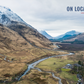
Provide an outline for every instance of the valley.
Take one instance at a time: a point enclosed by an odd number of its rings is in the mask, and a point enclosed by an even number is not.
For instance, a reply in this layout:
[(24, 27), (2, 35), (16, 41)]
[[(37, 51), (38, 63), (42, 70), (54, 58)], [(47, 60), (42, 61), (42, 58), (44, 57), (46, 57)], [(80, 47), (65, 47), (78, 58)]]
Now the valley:
[[(41, 83), (47, 84), (51, 84), (53, 83), (60, 84), (58, 79), (54, 79), (51, 73), (53, 72), (55, 75), (55, 76), (60, 77), (62, 81), (61, 80), (62, 84), (73, 84), (77, 83), (78, 80), (77, 75), (78, 74), (72, 74), (70, 71), (70, 69), (66, 69), (66, 70), (61, 67), (63, 67), (68, 64), (74, 64), (78, 63), (79, 60), (83, 61), (84, 57), (83, 59), (83, 55), (84, 51), (72, 51), (76, 54), (72, 55), (67, 56), (69, 55), (60, 56), (63, 55), (64, 54), (68, 54), (65, 50), (65, 52), (59, 50), (57, 51), (49, 50), (51, 51), (44, 49), (43, 48), (44, 52), (46, 50), (47, 53), (47, 51), (51, 52), (50, 51), (56, 52), (56, 55), (58, 55), (58, 57), (53, 57), (48, 59), (41, 62), (36, 66), (35, 65), (37, 64), (33, 65), (36, 67), (34, 68), (32, 68), (29, 72), (28, 71), (26, 75), (22, 76), (22, 78), (18, 81), (11, 82), (10, 80), (10, 83), (13, 84), (20, 84), (18, 83), (23, 84), (23, 83), (28, 84), (36, 84), (38, 83), (43, 84)], [(34, 60), (28, 63), (28, 66), (32, 63), (38, 60), (40, 60), (38, 59), (36, 60)], [(46, 57), (41, 57), (40, 59), (45, 58)], [(59, 54), (60, 54), (62, 55), (59, 56)], [(52, 53), (51, 57), (53, 55)], [(41, 69), (42, 71), (42, 72), (40, 71)], [(37, 69), (39, 68), (40, 70)], [(55, 55), (55, 53), (53, 54)], [(68, 51), (69, 53), (69, 50)], [(48, 55), (47, 56), (48, 58)], [(50, 73), (47, 73), (48, 72)]]
[[(31, 63), (42, 58), (54, 55), (58, 55), (61, 54), (59, 55), (63, 54), (67, 54), (67, 52), (63, 52), (50, 50), (44, 49), (33, 48), (31, 49), (28, 50), (28, 49), (16, 52), (11, 52), (13, 53), (4, 54), (8, 57), (6, 58), (10, 58), (8, 59), (12, 61), (10, 62), (8, 62), (4, 60), (3, 59), (1, 56), (1, 67), (0, 65), (1, 69), (0, 67), (0, 73), (2, 73), (0, 77), (2, 77), (0, 79), (2, 82), (2, 84), (4, 84), (3, 81), (6, 80), (6, 84), (9, 83), (7, 84), (11, 83), (12, 84), (11, 82), (13, 82), (13, 79), (17, 77), (19, 75), (23, 73), (27, 68), (27, 64)], [(20, 57), (17, 57), (17, 54), (19, 56), (20, 54)], [(11, 58), (12, 55), (13, 58)]]
[[(84, 80), (84, 38), (84, 33), (78, 32), (74, 30), (66, 32), (65, 34), (60, 35), (56, 37), (53, 37), (50, 35), (45, 31), (39, 31), (30, 25), (26, 23), (26, 22), (10, 9), (2, 6), (0, 6), (0, 84), (75, 84), (81, 81), (83, 84)], [(71, 68), (67, 68), (67, 64), (68, 65), (74, 66)], [(77, 78), (77, 76), (78, 74), (82, 76), (82, 78)], [(79, 64), (80, 67), (76, 66), (75, 68), (74, 64)]]

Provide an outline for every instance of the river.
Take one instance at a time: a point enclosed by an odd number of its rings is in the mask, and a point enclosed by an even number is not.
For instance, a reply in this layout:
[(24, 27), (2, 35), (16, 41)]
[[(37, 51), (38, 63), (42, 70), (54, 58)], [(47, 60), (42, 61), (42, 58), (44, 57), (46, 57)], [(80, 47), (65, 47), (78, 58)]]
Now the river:
[[(70, 53), (68, 54), (58, 55), (47, 57), (41, 59), (28, 65), (28, 67), (26, 71), (25, 71), (23, 75), (21, 75), (18, 79), (18, 81), (25, 75), (32, 69), (35, 69), (41, 72), (43, 71), (41, 70), (40, 69), (35, 67), (37, 64), (47, 59), (54, 57), (65, 56), (69, 55), (73, 55), (75, 53)], [(59, 84), (62, 84), (61, 79), (61, 78), (55, 76), (53, 72), (45, 72), (47, 73), (51, 73), (53, 77), (59, 80)], [(57, 47), (59, 48), (58, 45)], [(62, 52), (63, 52), (63, 51), (62, 50)]]

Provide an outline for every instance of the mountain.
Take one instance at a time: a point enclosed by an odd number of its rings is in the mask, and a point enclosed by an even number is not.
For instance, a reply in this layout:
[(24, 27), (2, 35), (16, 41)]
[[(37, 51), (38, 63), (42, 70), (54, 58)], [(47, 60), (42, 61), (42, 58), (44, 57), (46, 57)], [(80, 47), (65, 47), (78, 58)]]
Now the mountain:
[(31, 48), (31, 45), (23, 38), (16, 32), (6, 27), (1, 24), (0, 25), (0, 53), (5, 53), (3, 52), (7, 53), (5, 52), (10, 52), (10, 49), (12, 51), (21, 49), (28, 48), (28, 47)]
[(53, 37), (49, 35), (46, 31), (39, 31), (40, 33), (49, 39), (52, 39)]
[(65, 35), (63, 34), (61, 35), (60, 35), (56, 37), (54, 37), (54, 39), (58, 39), (63, 37)]
[(81, 32), (78, 32), (74, 30), (68, 32), (66, 32), (65, 35), (76, 35), (80, 33)]
[(82, 34), (79, 34), (76, 36), (67, 40), (64, 40), (64, 42), (68, 42), (77, 43), (84, 43), (84, 33), (80, 33)]
[(29, 27), (35, 29), (30, 25), (28, 24), (20, 18), (17, 14), (12, 11), (10, 11), (12, 10), (8, 8), (3, 6), (0, 6), (0, 23), (6, 26), (8, 26), (15, 22), (19, 22), (19, 23), (27, 25)]
[(48, 43), (50, 43), (50, 41), (44, 36), (38, 32), (38, 31), (27, 26), (22, 24), (16, 23), (17, 24), (12, 24), (8, 27), (11, 29), (14, 31), (15, 31), (21, 36), (29, 43), (34, 46), (43, 47), (48, 47)]
[(71, 31), (67, 32), (66, 33), (61, 35), (57, 37), (54, 37), (59, 40), (64, 40), (72, 38), (81, 33), (74, 30)]
[[(0, 28), (1, 32), (0, 30), (1, 35), (1, 39), (0, 41), (2, 45), (4, 42), (4, 47), (7, 51), (7, 49), (14, 50), (26, 48), (31, 48), (29, 47), (35, 46), (45, 48), (49, 48), (50, 45), (48, 45), (52, 43), (46, 38), (46, 37), (41, 34), (34, 28), (30, 25), (23, 21), (18, 15), (14, 13), (8, 8), (1, 6), (0, 7)], [(5, 40), (9, 41), (8, 42), (7, 44)], [(22, 48), (19, 47), (23, 46), (22, 47)], [(14, 37), (14, 41), (13, 39)], [(20, 42), (22, 43), (19, 43)]]

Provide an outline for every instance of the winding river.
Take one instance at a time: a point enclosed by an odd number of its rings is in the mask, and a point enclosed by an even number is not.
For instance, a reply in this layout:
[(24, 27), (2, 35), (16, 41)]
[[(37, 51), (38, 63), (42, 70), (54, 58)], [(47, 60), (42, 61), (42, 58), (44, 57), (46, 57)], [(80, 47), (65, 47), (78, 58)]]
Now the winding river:
[[(40, 69), (35, 67), (37, 64), (47, 59), (54, 57), (65, 56), (69, 55), (73, 55), (75, 53), (70, 53), (68, 54), (58, 55), (47, 57), (41, 59), (28, 65), (28, 67), (26, 71), (25, 71), (23, 75), (21, 75), (18, 79), (18, 81), (25, 75), (32, 69), (35, 69), (41, 72), (43, 71), (41, 70)], [(53, 77), (59, 80), (59, 84), (62, 84), (61, 79), (61, 78), (55, 76), (53, 72), (45, 72), (47, 73), (51, 73)], [(59, 48), (59, 46), (56, 47)], [(55, 49), (56, 49), (56, 48), (55, 47)], [(63, 51), (62, 50), (62, 52), (63, 52)]]

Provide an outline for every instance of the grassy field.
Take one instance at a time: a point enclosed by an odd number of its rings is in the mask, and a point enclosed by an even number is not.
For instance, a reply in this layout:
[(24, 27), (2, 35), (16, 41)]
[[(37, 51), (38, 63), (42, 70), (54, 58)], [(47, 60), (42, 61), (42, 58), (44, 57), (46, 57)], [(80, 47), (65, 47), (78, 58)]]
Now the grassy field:
[(8, 53), (3, 54), (6, 55), (8, 60), (12, 61), (13, 62), (8, 62), (4, 60), (4, 56), (0, 56), (0, 74), (1, 72), (0, 76), (0, 80), (2, 80), (9, 79), (11, 82), (12, 78), (15, 78), (13, 77), (17, 76), (23, 73), (27, 68), (27, 63), (31, 63), (32, 62), (40, 59), (48, 56), (56, 55), (63, 54), (67, 54), (67, 52), (54, 51), (45, 49), (35, 48), (28, 48), (30, 49), (25, 49), (20, 51), (16, 51)]
[[(58, 76), (63, 79), (65, 79), (69, 82), (71, 83), (72, 81), (73, 83), (74, 84), (76, 83), (78, 79), (77, 78), (75, 73), (74, 75), (69, 72), (70, 70), (71, 69), (66, 69), (66, 70), (61, 67), (63, 67), (67, 64), (73, 64), (77, 62), (78, 61), (69, 60), (67, 56), (63, 57), (61, 57), (55, 58), (57, 57), (53, 58), (50, 58), (40, 63), (35, 67), (37, 67), (43, 70), (44, 71), (53, 71), (56, 75), (57, 76)], [(63, 84), (64, 84), (64, 83), (63, 82)]]
[(58, 58), (54, 57), (56, 58), (51, 58), (44, 61), (40, 63), (35, 67), (37, 67), (41, 68), (55, 71), (59, 68), (60, 68), (66, 65), (67, 64), (71, 64), (75, 63), (73, 60), (61, 59), (61, 57)]

